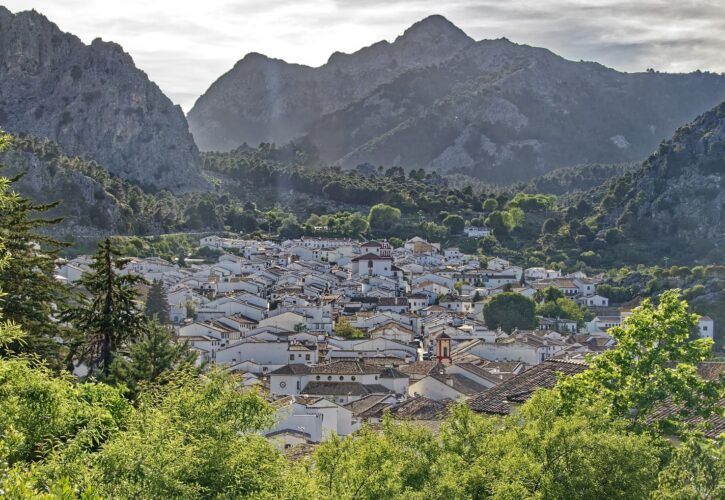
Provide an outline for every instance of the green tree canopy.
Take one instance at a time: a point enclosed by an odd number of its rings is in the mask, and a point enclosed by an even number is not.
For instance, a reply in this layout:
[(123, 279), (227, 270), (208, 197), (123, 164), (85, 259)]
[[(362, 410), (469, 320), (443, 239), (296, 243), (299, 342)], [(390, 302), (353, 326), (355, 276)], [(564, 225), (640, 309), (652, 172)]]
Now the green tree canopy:
[(392, 229), (399, 221), (401, 214), (400, 209), (384, 204), (380, 203), (371, 207), (368, 217), (368, 221), (371, 229), (376, 232), (386, 232)]
[(517, 293), (509, 292), (505, 292), (496, 295), (488, 302), (484, 306), (483, 312), (486, 324), (489, 329), (495, 329), (500, 328), (505, 331), (510, 333), (515, 329), (528, 330), (536, 328), (537, 324), (535, 311), (536, 307), (534, 302), (530, 299)]
[(570, 410), (583, 405), (591, 405), (601, 400), (606, 401), (606, 407), (613, 416), (630, 420), (633, 427), (643, 426), (658, 404), (668, 401), (682, 406), (682, 413), (660, 422), (664, 426), (676, 426), (681, 419), (694, 415), (706, 416), (716, 408), (725, 393), (722, 380), (705, 380), (697, 373), (697, 365), (711, 356), (712, 339), (704, 338), (690, 341), (690, 335), (698, 322), (698, 316), (688, 312), (688, 304), (679, 298), (679, 290), (670, 290), (660, 295), (660, 302), (657, 306), (648, 298), (622, 324), (609, 330), (617, 343), (616, 347), (593, 358), (587, 371), (561, 381), (560, 388), (565, 402)]
[(111, 381), (125, 385), (134, 395), (138, 394), (140, 386), (157, 383), (168, 378), (172, 372), (182, 369), (192, 369), (196, 360), (196, 353), (190, 350), (188, 343), (184, 341), (175, 341), (172, 330), (153, 321), (137, 340), (131, 343), (122, 351), (118, 352), (111, 366)]
[(577, 322), (578, 327), (582, 327), (586, 321), (591, 320), (593, 316), (591, 312), (586, 308), (578, 304), (571, 299), (562, 297), (558, 298), (553, 301), (547, 301), (536, 306), (536, 314), (549, 318), (569, 319)]
[(348, 339), (360, 339), (365, 338), (365, 334), (360, 330), (354, 327), (345, 319), (341, 318), (336, 322), (335, 327), (335, 334), (343, 338)]
[[(69, 297), (63, 284), (55, 278), (55, 263), (58, 251), (66, 246), (40, 231), (57, 223), (60, 219), (43, 217), (43, 213), (55, 207), (58, 203), (39, 205), (12, 192), (13, 185), (20, 177), (12, 179), (3, 178), (4, 202), (0, 209), (0, 227), (3, 234), (5, 251), (13, 255), (0, 270), (0, 282), (5, 293), (1, 300), (6, 319), (18, 325), (24, 332), (22, 343), (16, 342), (9, 343), (6, 348), (18, 352), (32, 353), (56, 368), (62, 368), (62, 345), (57, 340), (68, 335), (68, 331), (55, 317), (54, 304), (64, 302)], [(0, 153), (10, 144), (10, 136), (0, 131)]]
[(494, 198), (487, 198), (483, 203), (483, 207), (484, 212), (489, 212), (489, 213), (494, 211), (497, 210), (499, 205), (497, 200)]
[(447, 227), (450, 234), (456, 235), (458, 234), (462, 234), (465, 227), (465, 220), (460, 215), (456, 214), (449, 214), (443, 221), (443, 225)]

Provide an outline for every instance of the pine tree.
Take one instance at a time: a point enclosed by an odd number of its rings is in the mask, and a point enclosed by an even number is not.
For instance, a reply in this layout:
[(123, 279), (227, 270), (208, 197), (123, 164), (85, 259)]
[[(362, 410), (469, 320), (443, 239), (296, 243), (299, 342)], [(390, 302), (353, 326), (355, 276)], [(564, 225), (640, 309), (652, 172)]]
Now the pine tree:
[[(55, 278), (55, 262), (58, 251), (66, 245), (38, 231), (58, 223), (61, 219), (43, 218), (38, 215), (55, 207), (58, 203), (38, 205), (12, 192), (12, 186), (21, 176), (4, 180), (8, 201), (0, 206), (0, 225), (3, 235), (5, 251), (13, 257), (0, 270), (0, 282), (5, 293), (1, 300), (5, 319), (11, 321), (27, 332), (22, 343), (13, 343), (6, 347), (16, 352), (33, 353), (52, 366), (59, 366), (61, 345), (57, 340), (67, 335), (66, 328), (53, 318), (55, 305), (65, 302), (68, 296), (66, 287)], [(9, 136), (0, 134), (0, 150), (9, 143)]]
[[(11, 321), (5, 320), (2, 308), (2, 304), (3, 300), (6, 295), (0, 287), (0, 352), (12, 351), (12, 345), (24, 345), (26, 335), (16, 324)], [(15, 206), (18, 200), (17, 196), (10, 192), (10, 181), (6, 178), (0, 176), (0, 211), (3, 212)], [(4, 270), (9, 264), (10, 259), (10, 255), (7, 251), (5, 244), (7, 239), (6, 232), (0, 231), (0, 271)], [(6, 139), (0, 135), (0, 151)]]
[(148, 329), (141, 336), (138, 340), (129, 344), (126, 353), (115, 358), (111, 366), (111, 377), (115, 382), (125, 384), (135, 395), (142, 383), (156, 383), (163, 380), (165, 374), (178, 369), (192, 367), (196, 360), (196, 353), (190, 350), (188, 343), (175, 342), (171, 329), (156, 322), (151, 322)]
[(162, 324), (167, 324), (171, 322), (170, 313), (170, 308), (166, 291), (161, 281), (155, 279), (152, 283), (148, 293), (144, 311), (145, 315), (150, 319), (155, 319)]
[(91, 268), (92, 272), (83, 276), (80, 283), (90, 296), (80, 295), (77, 303), (66, 308), (62, 315), (63, 320), (68, 321), (76, 327), (79, 333), (79, 337), (71, 350), (71, 356), (77, 356), (78, 360), (86, 363), (92, 373), (100, 366), (103, 377), (108, 376), (116, 350), (128, 342), (138, 339), (147, 328), (148, 319), (135, 307), (138, 296), (136, 285), (143, 282), (143, 278), (136, 275), (122, 275), (117, 273), (127, 265), (129, 259), (121, 258), (109, 239), (98, 244), (98, 250)]

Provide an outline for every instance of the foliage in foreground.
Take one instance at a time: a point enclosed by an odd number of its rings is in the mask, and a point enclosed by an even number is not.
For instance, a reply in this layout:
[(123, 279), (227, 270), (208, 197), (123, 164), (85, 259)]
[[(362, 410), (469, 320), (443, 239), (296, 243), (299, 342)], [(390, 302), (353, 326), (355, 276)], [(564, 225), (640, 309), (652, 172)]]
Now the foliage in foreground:
[(90, 492), (103, 498), (194, 498), (220, 496), (229, 498), (251, 496), (280, 488), (280, 475), (284, 468), (283, 460), (256, 431), (271, 424), (272, 409), (256, 392), (239, 392), (237, 378), (218, 372), (212, 372), (202, 377), (190, 372), (177, 374), (174, 381), (143, 393), (135, 409), (126, 401), (119, 390), (102, 383), (74, 383), (69, 380), (52, 376), (48, 371), (30, 367), (25, 360), (1, 360), (0, 426), (3, 458), (9, 466), (1, 487), (11, 497), (30, 497), (40, 492), (53, 490), (68, 482), (74, 492)]
[[(633, 430), (626, 421), (607, 417), (604, 406), (597, 404), (567, 415), (557, 390), (539, 392), (513, 416), (500, 418), (479, 415), (462, 405), (452, 407), (438, 434), (418, 425), (386, 419), (380, 431), (368, 427), (347, 438), (330, 437), (309, 457), (291, 463), (254, 431), (269, 426), (273, 409), (255, 392), (239, 392), (236, 377), (215, 371), (203, 377), (187, 374), (171, 384), (148, 391), (141, 398), (137, 409), (125, 402), (118, 391), (101, 383), (75, 384), (30, 367), (22, 360), (0, 360), (4, 386), (0, 423), (3, 434), (3, 457), (9, 464), (8, 470), (0, 471), (1, 486), (11, 498), (34, 497), (44, 492), (66, 491), (68, 498), (366, 498), (444, 499), (451, 498), (720, 498), (723, 492), (723, 444), (693, 437), (677, 448), (655, 434)], [(7, 386), (7, 379), (31, 381), (24, 394), (35, 403), (7, 405), (9, 392), (21, 391), (19, 386)], [(42, 415), (50, 415), (52, 424), (37, 428)]]
[[(475, 414), (466, 405), (454, 405), (437, 433), (419, 425), (384, 418), (381, 431), (366, 427), (345, 439), (330, 435), (307, 459), (288, 461), (256, 432), (273, 424), (273, 408), (255, 392), (245, 391), (238, 377), (216, 370), (200, 376), (195, 371), (179, 369), (162, 383), (143, 387), (134, 407), (123, 398), (122, 389), (56, 375), (21, 358), (0, 359), (0, 427), (2, 460), (8, 465), (0, 473), (0, 486), (12, 498), (35, 497), (42, 493), (70, 498), (324, 498), (328, 499), (565, 498), (722, 498), (725, 490), (723, 439), (704, 439), (693, 426), (657, 426), (647, 418), (658, 405), (673, 401), (689, 411), (673, 415), (675, 423), (723, 409), (716, 402), (723, 397), (723, 380), (703, 381), (694, 368), (706, 357), (710, 342), (687, 338), (696, 318), (687, 311), (687, 304), (673, 291), (662, 296), (658, 307), (647, 301), (614, 333), (620, 345), (592, 360), (590, 370), (562, 380), (555, 389), (539, 391), (512, 416), (494, 417)], [(678, 435), (683, 443), (675, 447), (665, 436)]]

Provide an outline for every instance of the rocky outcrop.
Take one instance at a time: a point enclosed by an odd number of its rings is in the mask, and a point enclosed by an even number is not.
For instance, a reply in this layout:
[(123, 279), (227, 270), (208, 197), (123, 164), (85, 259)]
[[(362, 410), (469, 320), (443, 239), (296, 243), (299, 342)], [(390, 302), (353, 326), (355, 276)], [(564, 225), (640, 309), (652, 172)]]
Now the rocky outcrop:
[(260, 141), (282, 143), (303, 135), (317, 148), (322, 161), (349, 167), (367, 163), (469, 173), (493, 182), (504, 183), (532, 178), (556, 167), (589, 163), (613, 163), (642, 160), (680, 125), (725, 99), (725, 76), (705, 73), (670, 75), (656, 72), (623, 74), (595, 63), (568, 61), (544, 49), (515, 44), (505, 39), (475, 42), (439, 15), (417, 23), (392, 43), (382, 42), (350, 55), (334, 54), (325, 66), (314, 68), (290, 64), (258, 55), (247, 56), (211, 86), (188, 114), (191, 129), (202, 150), (230, 150), (245, 141), (255, 146)]
[(694, 247), (694, 253), (704, 254), (708, 251), (718, 250), (720, 256), (725, 245), (725, 101), (691, 123), (677, 130), (672, 139), (661, 144), (656, 152), (635, 173), (626, 175), (611, 185), (603, 198), (603, 205), (607, 210), (605, 220), (610, 226), (617, 225), (623, 228), (629, 236), (644, 239), (674, 239)]
[(45, 157), (35, 152), (13, 147), (0, 154), (0, 162), (3, 166), (2, 175), (10, 177), (22, 174), (21, 178), (12, 185), (13, 190), (37, 204), (63, 202), (42, 215), (46, 217), (59, 217), (63, 219), (59, 224), (50, 226), (47, 230), (64, 241), (73, 241), (96, 240), (107, 235), (123, 233), (126, 229), (119, 203), (104, 187), (100, 182), (80, 172), (60, 166), (57, 161)]
[(0, 5), (0, 127), (8, 131), (49, 138), (61, 144), (67, 153), (95, 159), (113, 173), (140, 185), (154, 189), (166, 188), (178, 192), (203, 188), (205, 184), (199, 170), (201, 161), (181, 108), (174, 105), (118, 45), (96, 39), (88, 46), (75, 36), (64, 32), (35, 10), (13, 14)]

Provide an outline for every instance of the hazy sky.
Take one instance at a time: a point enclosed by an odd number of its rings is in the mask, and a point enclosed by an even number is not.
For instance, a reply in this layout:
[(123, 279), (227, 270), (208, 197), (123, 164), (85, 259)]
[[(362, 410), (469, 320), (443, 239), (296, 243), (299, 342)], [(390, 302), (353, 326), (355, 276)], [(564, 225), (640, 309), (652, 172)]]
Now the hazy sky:
[(625, 71), (640, 71), (650, 67), (664, 71), (679, 72), (699, 69), (725, 73), (725, 0), (609, 0), (591, 1), (569, 0), (277, 0), (258, 1), (239, 0), (6, 0), (3, 4), (13, 12), (35, 8), (64, 30), (74, 33), (87, 43), (98, 37), (120, 43), (170, 98), (188, 111), (197, 97), (217, 78), (247, 53), (252, 51), (298, 63), (320, 66), (335, 51), (351, 52), (382, 39), (391, 41), (412, 23), (431, 14), (443, 14), (475, 39), (507, 37), (515, 42), (546, 47), (567, 58), (591, 60)]

